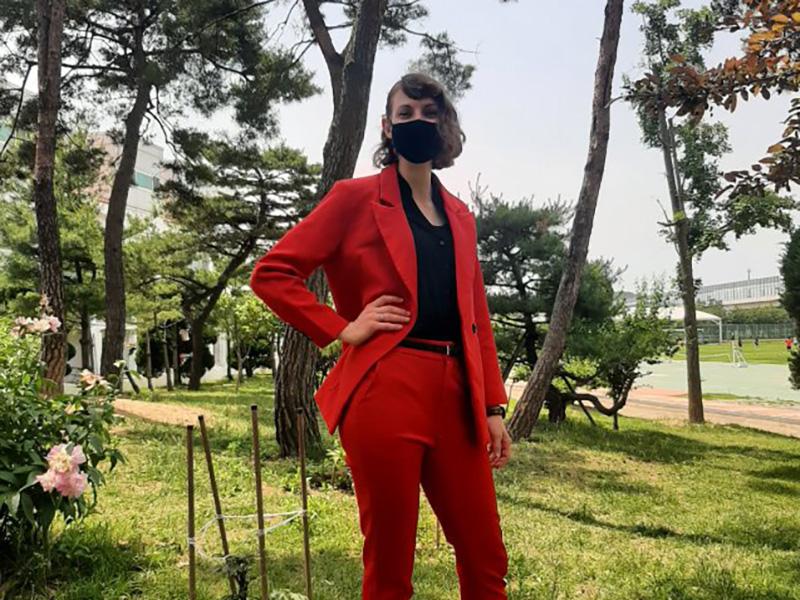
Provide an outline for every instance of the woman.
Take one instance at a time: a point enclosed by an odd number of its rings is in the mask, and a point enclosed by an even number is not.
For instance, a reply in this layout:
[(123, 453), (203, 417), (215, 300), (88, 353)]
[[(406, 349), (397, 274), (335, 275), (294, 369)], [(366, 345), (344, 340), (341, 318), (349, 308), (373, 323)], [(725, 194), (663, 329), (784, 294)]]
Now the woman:
[[(321, 348), (340, 338), (343, 353), (314, 396), (331, 435), (337, 429), (353, 479), (364, 543), (362, 593), (363, 600), (409, 599), (413, 593), (412, 576), (418, 519), (420, 483), (455, 553), (461, 599), (492, 600), (504, 598), (508, 560), (502, 537), (491, 468), (502, 468), (510, 458), (510, 439), (503, 422), (508, 401), (500, 372), (476, 246), (475, 220), (467, 205), (447, 191), (431, 170), (451, 166), (462, 149), (463, 136), (455, 109), (438, 81), (414, 72), (406, 75), (390, 89), (382, 122), (382, 141), (373, 158), (379, 174), (337, 181), (321, 202), (258, 261), (251, 278), (251, 288), (277, 314)], [(336, 309), (319, 302), (303, 282), (321, 264), (326, 274)]]

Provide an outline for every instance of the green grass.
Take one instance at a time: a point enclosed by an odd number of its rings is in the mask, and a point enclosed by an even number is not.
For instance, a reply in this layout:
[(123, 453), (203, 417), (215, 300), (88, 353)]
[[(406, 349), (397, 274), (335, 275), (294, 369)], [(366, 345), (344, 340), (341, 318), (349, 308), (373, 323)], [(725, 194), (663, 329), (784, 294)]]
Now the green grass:
[(754, 396), (746, 396), (729, 393), (703, 393), (703, 400), (713, 400), (728, 401), (751, 405), (778, 406), (797, 406), (800, 402), (793, 400), (772, 399)]
[[(800, 446), (796, 440), (735, 427), (672, 427), (623, 417), (620, 432), (590, 426), (574, 412), (558, 432), (543, 425), (532, 441), (515, 444), (512, 461), (495, 475), (504, 535), (510, 556), (510, 599), (760, 600), (800, 598)], [(118, 434), (129, 461), (112, 474), (101, 494), (98, 512), (82, 525), (65, 531), (58, 546), (52, 598), (59, 600), (186, 599), (186, 566), (184, 437), (182, 430), (129, 419)], [(266, 510), (275, 512), (299, 507), (299, 495), (283, 490), (282, 482), (294, 480), (296, 462), (276, 458), (268, 380), (260, 379), (234, 398), (228, 386), (210, 386), (204, 392), (175, 394), (167, 399), (205, 410), (216, 420), (210, 435), (226, 513), (253, 512), (253, 484), (248, 458), (249, 403), (261, 405)], [(315, 598), (353, 600), (360, 597), (361, 542), (354, 496), (335, 490), (313, 490), (310, 501)], [(415, 567), (415, 599), (450, 600), (458, 597), (453, 551), (444, 543), (436, 549), (434, 522), (428, 505), (423, 502)], [(299, 520), (268, 535), (269, 572), (274, 587), (302, 591), (301, 525)], [(199, 599), (221, 599), (226, 593), (225, 581), (208, 561), (199, 562)], [(197, 462), (198, 523), (212, 515), (205, 469), (198, 445)], [(236, 551), (255, 549), (242, 543), (242, 525), (231, 525)], [(204, 550), (217, 552), (213, 529)]]
[[(776, 364), (785, 365), (789, 354), (782, 340), (772, 340), (760, 341), (759, 346), (754, 346), (752, 339), (742, 340), (741, 351), (746, 361), (751, 364)], [(704, 344), (700, 346), (700, 360), (711, 362), (731, 362), (731, 344), (729, 340), (721, 344)], [(680, 351), (674, 355), (673, 360), (685, 360), (685, 352)]]

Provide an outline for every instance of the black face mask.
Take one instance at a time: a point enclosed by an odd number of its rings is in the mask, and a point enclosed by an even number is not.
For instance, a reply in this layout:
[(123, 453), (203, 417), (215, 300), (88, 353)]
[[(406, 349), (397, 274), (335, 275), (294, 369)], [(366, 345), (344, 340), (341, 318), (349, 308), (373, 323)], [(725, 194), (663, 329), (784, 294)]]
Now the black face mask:
[(423, 163), (431, 160), (441, 151), (442, 141), (435, 122), (419, 119), (415, 120), (392, 124), (392, 134), (391, 143), (396, 152), (412, 163)]

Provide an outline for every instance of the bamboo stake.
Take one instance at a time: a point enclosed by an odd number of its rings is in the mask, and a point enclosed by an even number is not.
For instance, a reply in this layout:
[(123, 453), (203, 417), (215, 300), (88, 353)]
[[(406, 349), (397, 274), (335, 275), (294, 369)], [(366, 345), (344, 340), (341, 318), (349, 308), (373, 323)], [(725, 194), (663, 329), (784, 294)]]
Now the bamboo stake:
[(305, 435), (304, 411), (302, 407), (297, 407), (297, 414), (298, 447), (299, 451), (301, 476), (302, 504), (303, 514), (302, 513), (303, 531), (304, 555), (305, 587), (308, 600), (312, 600), (312, 590), (310, 562), (309, 526), (307, 508), (307, 487), (306, 474)]
[(251, 407), (251, 414), (253, 445), (253, 457), (255, 476), (258, 529), (259, 553), (259, 565), (261, 589), (261, 600), (268, 600), (268, 585), (266, 565), (265, 533), (263, 503), (263, 495), (261, 475), (260, 448), (258, 430), (258, 407), (254, 403)]
[(195, 533), (194, 479), (193, 442), (193, 425), (189, 424), (186, 428), (187, 473), (188, 516), (187, 528), (188, 534), (189, 578), (189, 600), (196, 600), (196, 594)]
[[(219, 531), (223, 553), (227, 563), (227, 558), (230, 552), (227, 538), (222, 508), (215, 475), (206, 425), (203, 414), (197, 416), (198, 418), (206, 462), (215, 509), (215, 513)], [(236, 593), (236, 584), (232, 573), (228, 573), (229, 584), (232, 594)]]

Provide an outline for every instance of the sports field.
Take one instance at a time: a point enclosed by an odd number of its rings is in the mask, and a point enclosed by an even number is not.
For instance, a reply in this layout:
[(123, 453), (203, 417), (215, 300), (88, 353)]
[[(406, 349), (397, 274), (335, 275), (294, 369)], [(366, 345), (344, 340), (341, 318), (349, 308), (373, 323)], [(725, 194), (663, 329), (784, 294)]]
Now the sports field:
[[(784, 365), (789, 355), (782, 340), (769, 340), (761, 341), (757, 347), (751, 338), (750, 340), (743, 340), (741, 348), (734, 346), (740, 350), (746, 362), (753, 364), (779, 364)], [(704, 362), (732, 362), (732, 347), (731, 342), (725, 342), (721, 344), (704, 344), (700, 346), (700, 359)], [(685, 352), (679, 351), (672, 360), (685, 360)]]

